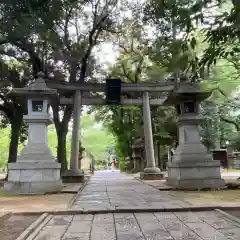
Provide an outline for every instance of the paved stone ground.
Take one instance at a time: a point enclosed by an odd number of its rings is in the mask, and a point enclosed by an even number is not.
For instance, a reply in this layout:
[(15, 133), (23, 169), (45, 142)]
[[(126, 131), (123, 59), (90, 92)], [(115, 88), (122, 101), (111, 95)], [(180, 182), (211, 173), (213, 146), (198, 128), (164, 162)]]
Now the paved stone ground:
[(138, 213), (127, 213), (99, 214), (93, 215), (89, 214), (83, 215), (71, 215), (53, 216), (49, 221), (36, 235), (35, 240), (240, 240), (240, 225), (235, 222), (228, 220), (218, 213), (214, 211), (209, 212), (200, 212), (196, 213), (186, 212), (178, 212)]
[[(39, 228), (29, 237), (25, 240), (240, 240), (240, 224), (230, 219), (216, 211), (188, 212), (159, 212), (156, 211), (149, 213), (143, 211), (153, 208), (161, 210), (166, 207), (180, 208), (190, 205), (181, 200), (177, 199), (168, 192), (162, 192), (129, 176), (115, 172), (98, 172), (88, 183), (84, 190), (78, 194), (76, 200), (72, 206), (72, 210), (108, 210), (121, 209), (122, 213), (117, 212), (102, 214), (82, 214), (76, 215), (72, 214), (66, 215), (50, 215), (44, 220), (44, 224)], [(132, 213), (126, 213), (125, 209), (132, 209)]]
[(161, 192), (155, 188), (135, 179), (131, 176), (128, 176), (117, 171), (112, 172), (110, 171), (102, 171), (95, 174), (88, 183), (86, 187), (80, 193), (73, 204), (71, 209), (78, 210), (84, 210), (88, 211), (95, 210), (113, 210), (118, 209), (122, 210), (131, 209), (140, 210), (153, 209), (176, 208), (181, 208), (185, 207), (190, 206), (190, 203), (185, 202), (184, 200), (180, 200), (177, 197), (171, 196), (171, 192)]
[(13, 215), (8, 218), (3, 220), (1, 218), (0, 223), (0, 239), (3, 240), (14, 240), (31, 224), (39, 217), (37, 215), (29, 216), (19, 216)]

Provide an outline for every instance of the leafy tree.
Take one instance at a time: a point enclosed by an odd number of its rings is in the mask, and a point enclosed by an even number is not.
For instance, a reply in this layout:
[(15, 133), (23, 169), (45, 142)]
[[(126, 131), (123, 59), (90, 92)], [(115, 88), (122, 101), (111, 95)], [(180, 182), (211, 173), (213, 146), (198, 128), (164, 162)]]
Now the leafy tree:
[(1, 65), (0, 69), (1, 75), (0, 81), (2, 85), (0, 92), (0, 96), (1, 102), (0, 101), (1, 127), (6, 127), (9, 123), (11, 127), (11, 139), (9, 147), (9, 153), (8, 162), (14, 162), (16, 161), (19, 139), (22, 144), (26, 139), (26, 131), (27, 127), (25, 122), (23, 125), (23, 115), (26, 114), (26, 106), (25, 102), (21, 99), (7, 95), (7, 94), (11, 88), (15, 88), (24, 87), (27, 81), (29, 74), (28, 70), (26, 67), (18, 65), (13, 62), (8, 62), (1, 59), (0, 65)]
[(114, 145), (115, 145), (115, 139), (111, 133), (101, 124), (97, 123), (93, 116), (91, 115), (85, 115), (81, 117), (82, 141), (83, 145), (94, 157), (95, 161), (104, 160), (105, 156), (105, 152), (108, 147)]
[[(39, 71), (43, 71), (46, 75), (54, 81), (65, 80), (72, 82), (78, 81), (83, 82), (88, 78), (94, 69), (89, 67), (90, 60), (93, 56), (93, 51), (96, 46), (100, 44), (100, 40), (105, 41), (107, 31), (113, 31), (114, 20), (112, 15), (117, 13), (115, 10), (116, 4), (116, 0), (100, 1), (63, 1), (53, 0), (41, 6), (34, 2), (30, 1), (24, 1), (13, 0), (6, 3), (2, 3), (0, 7), (1, 14), (0, 25), (1, 38), (0, 43), (4, 46), (3, 54), (14, 58), (19, 62), (25, 61), (29, 63), (31, 67), (31, 73), (34, 77)], [(55, 102), (52, 105), (54, 121), (58, 138), (57, 158), (62, 165), (62, 172), (66, 170), (67, 166), (66, 157), (66, 138), (68, 130), (68, 125), (71, 118), (73, 107), (70, 105), (62, 106)], [(92, 12), (88, 12), (89, 6)]]

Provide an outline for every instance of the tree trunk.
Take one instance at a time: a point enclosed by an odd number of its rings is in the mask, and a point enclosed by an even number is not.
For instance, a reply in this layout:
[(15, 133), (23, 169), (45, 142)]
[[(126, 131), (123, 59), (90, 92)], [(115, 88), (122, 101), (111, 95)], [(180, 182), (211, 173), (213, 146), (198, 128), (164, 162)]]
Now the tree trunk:
[(61, 174), (62, 174), (68, 169), (67, 160), (66, 147), (68, 128), (69, 122), (71, 118), (73, 109), (73, 106), (66, 106), (64, 110), (62, 121), (60, 121), (60, 116), (59, 114), (60, 110), (59, 105), (54, 102), (52, 102), (53, 118), (55, 125), (58, 140), (57, 151), (57, 159), (58, 161), (61, 165)]
[(57, 133), (58, 140), (57, 153), (57, 158), (59, 163), (61, 163), (61, 174), (63, 174), (68, 168), (67, 164), (66, 147), (67, 131), (58, 130)]
[(18, 116), (14, 116), (11, 121), (11, 136), (9, 148), (9, 152), (8, 163), (12, 163), (16, 162), (17, 158), (18, 148), (19, 139), (21, 126), (22, 125), (23, 117), (22, 115)]

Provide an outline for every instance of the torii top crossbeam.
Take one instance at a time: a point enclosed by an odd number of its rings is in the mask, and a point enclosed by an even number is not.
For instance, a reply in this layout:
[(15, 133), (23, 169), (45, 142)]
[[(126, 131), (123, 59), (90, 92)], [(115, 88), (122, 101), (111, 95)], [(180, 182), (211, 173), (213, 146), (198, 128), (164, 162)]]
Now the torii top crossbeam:
[[(57, 82), (55, 81), (50, 80), (46, 80), (46, 83), (49, 88), (56, 89), (62, 91), (74, 91), (78, 90), (83, 91), (104, 92), (106, 88), (106, 83), (79, 83), (77, 82), (73, 83), (62, 81)], [(122, 83), (121, 87), (121, 91), (124, 92), (145, 92), (143, 91), (152, 92), (168, 92), (174, 89), (174, 83), (172, 82), (164, 82), (160, 83), (156, 82), (157, 83)]]

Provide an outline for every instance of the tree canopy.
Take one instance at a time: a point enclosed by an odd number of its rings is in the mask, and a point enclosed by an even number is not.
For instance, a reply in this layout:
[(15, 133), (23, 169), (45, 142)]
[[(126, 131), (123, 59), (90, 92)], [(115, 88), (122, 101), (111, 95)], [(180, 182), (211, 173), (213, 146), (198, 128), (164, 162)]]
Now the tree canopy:
[[(9, 153), (8, 162), (15, 162), (19, 143), (23, 143), (26, 138), (26, 125), (23, 120), (23, 116), (27, 111), (25, 102), (18, 98), (6, 95), (11, 88), (27, 86), (33, 79), (39, 71), (44, 72), (46, 78), (52, 81), (81, 82), (102, 82), (108, 77), (119, 78), (124, 82), (132, 83), (145, 82), (160, 82), (171, 76), (176, 82), (182, 76), (188, 77), (193, 81), (202, 81), (204, 86), (212, 92), (212, 97), (202, 104), (202, 114), (206, 117), (201, 129), (202, 140), (209, 149), (216, 147), (217, 142), (223, 143), (227, 140), (235, 141), (240, 129), (238, 106), (239, 106), (240, 42), (240, 9), (238, 1), (216, 0), (170, 0), (131, 1), (115, 0), (65, 0), (35, 1), (5, 0), (0, 3), (0, 97), (1, 131), (5, 134), (10, 134)], [(132, 155), (132, 146), (135, 140), (139, 138), (143, 139), (142, 107), (104, 106), (92, 106), (89, 111), (92, 115), (82, 117), (82, 144), (98, 159), (104, 158), (104, 150), (115, 144), (117, 153), (124, 163), (125, 157)], [(62, 165), (62, 173), (67, 167), (67, 160), (70, 148), (69, 132), (73, 105), (62, 105), (57, 101), (53, 101), (51, 105), (55, 129), (49, 133), (49, 143), (58, 160)], [(174, 105), (170, 107), (152, 107), (152, 117), (154, 141), (159, 141), (161, 145), (170, 147), (177, 145), (177, 129)], [(140, 93), (123, 94), (122, 98), (142, 98)], [(74, 97), (72, 92), (59, 93), (60, 97)], [(164, 97), (168, 93), (155, 93), (151, 97)], [(100, 94), (90, 92), (90, 96), (95, 96)], [(108, 56), (112, 57), (110, 62), (106, 60)], [(103, 52), (104, 46), (107, 51)], [(96, 125), (97, 120), (100, 124)]]

